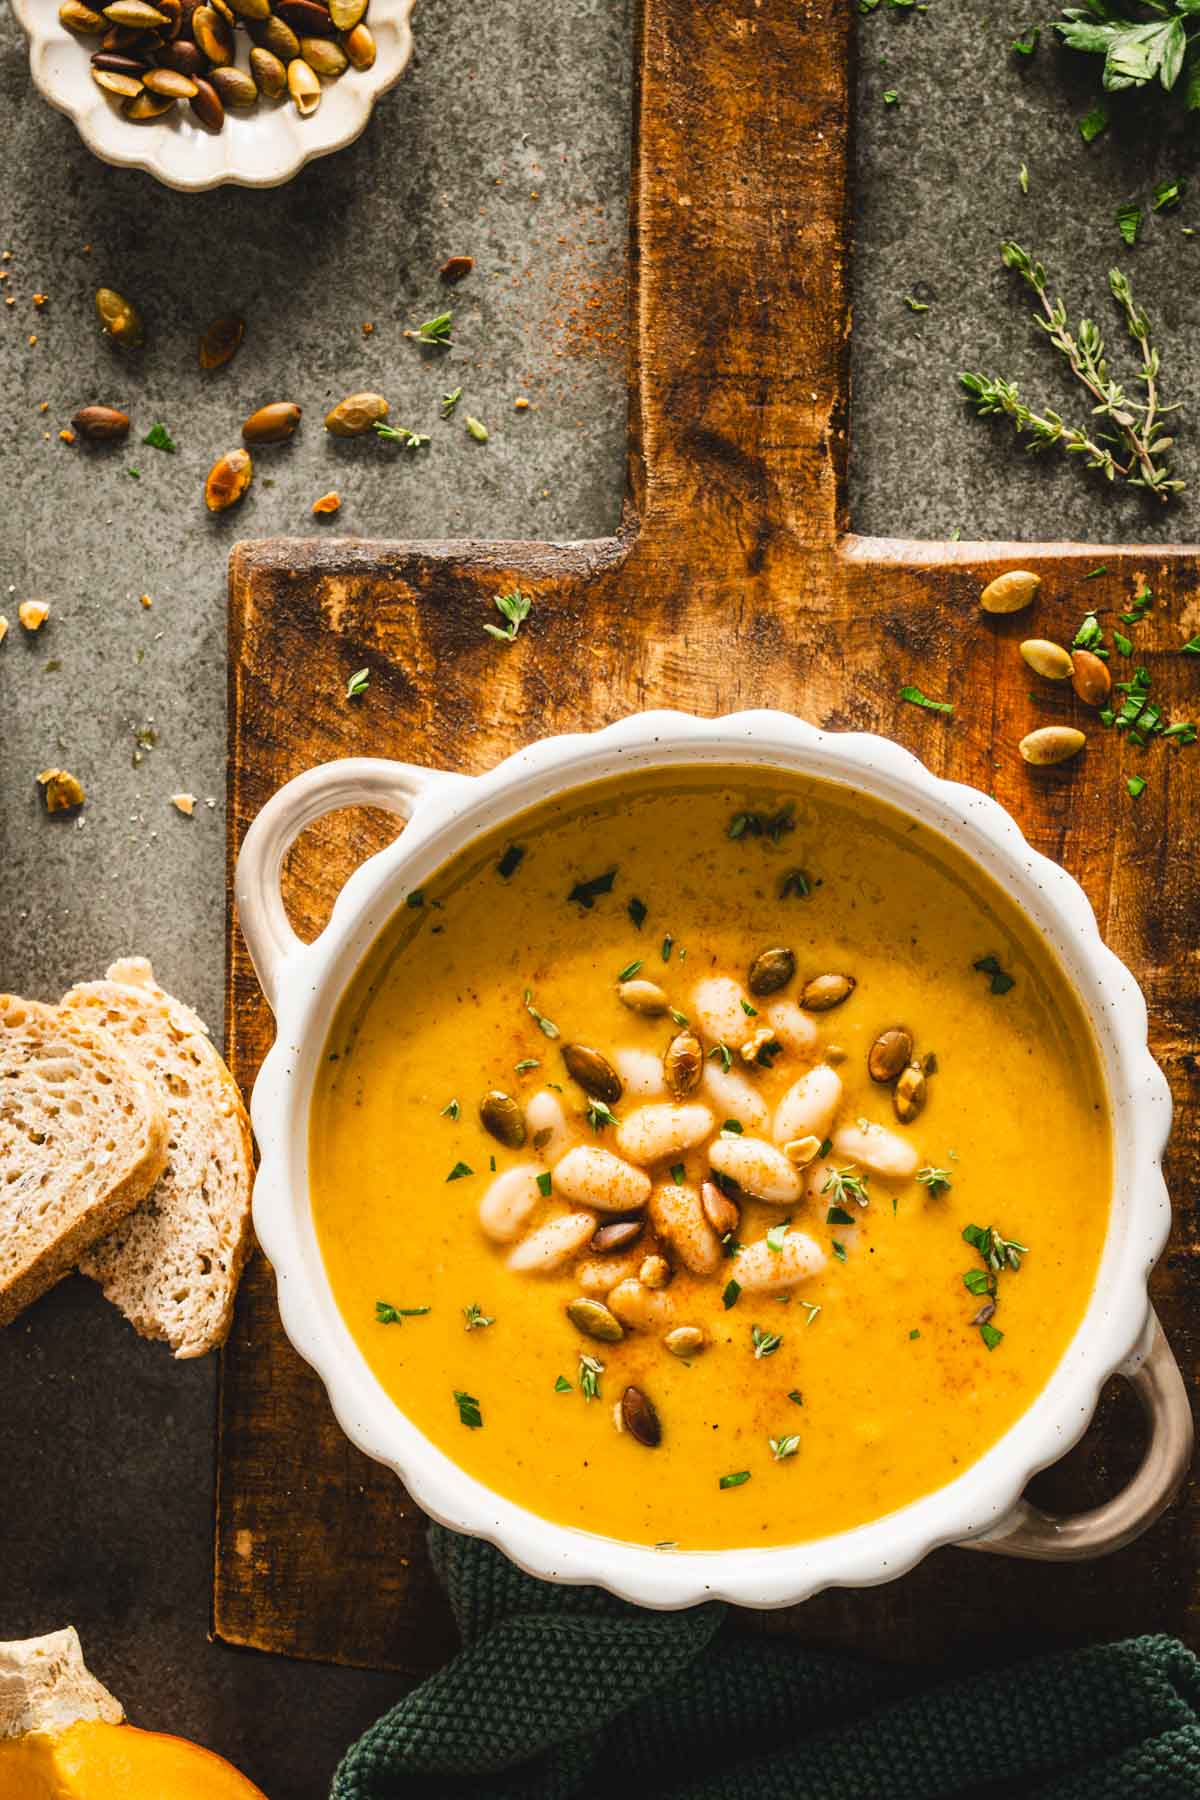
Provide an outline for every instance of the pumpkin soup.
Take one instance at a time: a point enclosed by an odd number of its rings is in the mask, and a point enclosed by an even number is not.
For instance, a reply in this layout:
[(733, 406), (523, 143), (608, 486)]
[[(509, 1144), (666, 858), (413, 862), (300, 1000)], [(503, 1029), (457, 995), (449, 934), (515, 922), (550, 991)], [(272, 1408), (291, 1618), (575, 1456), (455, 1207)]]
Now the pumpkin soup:
[(379, 1381), (406, 1415), (467, 1472), (543, 1517), (628, 1541), (697, 1550), (806, 1541), (880, 1517), (952, 1480), (1002, 1436), (1042, 1389), (1084, 1314), (1106, 1235), (1111, 1132), (1098, 1057), (1083, 1009), (1047, 948), (1013, 903), (943, 837), (870, 797), (833, 783), (733, 769), (666, 771), (584, 787), (477, 841), (409, 897), (365, 959), (337, 1011), (311, 1106), (310, 1185), (316, 1231), (337, 1304)]

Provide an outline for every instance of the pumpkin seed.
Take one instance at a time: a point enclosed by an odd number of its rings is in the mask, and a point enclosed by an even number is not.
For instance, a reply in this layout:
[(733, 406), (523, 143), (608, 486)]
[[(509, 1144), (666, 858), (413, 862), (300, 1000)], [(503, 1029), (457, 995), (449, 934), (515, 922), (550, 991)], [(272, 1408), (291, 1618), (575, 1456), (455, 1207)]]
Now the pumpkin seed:
[(1097, 707), (1104, 705), (1111, 691), (1112, 679), (1107, 665), (1090, 651), (1076, 649), (1072, 654), (1073, 667), (1072, 685), (1077, 697), (1087, 705)]
[(356, 70), (363, 71), (370, 69), (376, 60), (376, 44), (372, 34), (365, 23), (360, 23), (344, 37), (343, 46), (350, 61)]
[(747, 984), (751, 994), (757, 997), (773, 994), (786, 986), (795, 973), (795, 954), (789, 947), (773, 947), (759, 953), (751, 964)]
[(103, 405), (93, 405), (80, 408), (74, 415), (71, 422), (74, 429), (85, 438), (97, 441), (112, 441), (122, 439), (127, 435), (130, 425), (129, 416), (119, 409)]
[(175, 105), (174, 97), (156, 94), (143, 89), (138, 94), (127, 100), (123, 108), (124, 116), (136, 122), (145, 123), (161, 117)]
[(215, 69), (211, 73), (211, 79), (225, 107), (244, 110), (256, 106), (258, 99), (258, 89), (251, 74), (233, 66)]
[(800, 997), (800, 1005), (808, 1011), (827, 1011), (841, 1004), (849, 998), (856, 986), (856, 978), (841, 974), (826, 974), (811, 979), (805, 984)]
[(103, 33), (106, 28), (106, 23), (102, 14), (83, 4), (81, 0), (64, 0), (64, 4), (60, 6), (58, 16), (61, 23), (70, 29), (83, 34), (96, 35)]
[(145, 0), (113, 0), (113, 3), (103, 8), (104, 17), (112, 24), (141, 31), (169, 24), (167, 16)]
[(160, 56), (161, 65), (193, 79), (203, 75), (208, 65), (198, 47), (189, 39), (181, 38), (165, 47)]
[(339, 31), (348, 32), (355, 28), (363, 18), (367, 9), (367, 0), (329, 0), (329, 8), (332, 21)]
[(619, 984), (617, 990), (618, 999), (630, 1010), (649, 1017), (662, 1016), (668, 1009), (669, 1003), (668, 996), (656, 983), (643, 979), (630, 979)]
[(707, 1341), (702, 1329), (692, 1326), (681, 1326), (675, 1328), (666, 1335), (663, 1341), (666, 1348), (674, 1355), (680, 1358), (687, 1358), (703, 1352)]
[(228, 23), (210, 5), (204, 4), (195, 9), (191, 21), (194, 40), (212, 67), (229, 66), (233, 61), (233, 32)]
[(1071, 655), (1065, 648), (1049, 640), (1031, 639), (1020, 643), (1020, 654), (1028, 666), (1037, 674), (1047, 679), (1059, 681), (1069, 679), (1073, 673), (1073, 663)]
[(247, 451), (239, 448), (225, 454), (211, 468), (205, 484), (205, 501), (210, 512), (225, 511), (241, 500), (251, 484), (253, 477), (252, 459)]
[(199, 341), (199, 364), (202, 370), (208, 371), (224, 365), (232, 359), (243, 340), (245, 329), (245, 321), (235, 314), (217, 319), (205, 330)]
[(142, 80), (140, 76), (94, 67), (91, 71), (93, 79), (102, 89), (121, 97), (136, 97), (142, 90)]
[(144, 340), (144, 328), (142, 318), (136, 307), (116, 291), (101, 287), (95, 293), (95, 306), (102, 330), (124, 349), (140, 348)]
[(611, 1106), (621, 1099), (623, 1086), (619, 1076), (605, 1057), (598, 1051), (577, 1043), (568, 1043), (562, 1047), (562, 1058), (569, 1074), (585, 1092)]
[(689, 1029), (683, 1029), (672, 1038), (663, 1058), (664, 1075), (669, 1089), (674, 1097), (680, 1100), (693, 1091), (701, 1079), (704, 1057), (702, 1045), (696, 1035)]
[(216, 89), (207, 78), (195, 77), (197, 92), (189, 102), (192, 111), (205, 127), (215, 132), (221, 131), (224, 124), (224, 106)]
[(1074, 728), (1063, 726), (1052, 726), (1039, 729), (1027, 735), (1019, 742), (1019, 753), (1026, 762), (1039, 767), (1061, 763), (1073, 757), (1083, 748), (1086, 741), (1084, 733)]
[(566, 1306), (567, 1319), (585, 1336), (604, 1343), (618, 1343), (624, 1338), (625, 1332), (621, 1324), (604, 1304), (591, 1298), (577, 1298)]
[(69, 810), (83, 804), (85, 797), (83, 786), (73, 774), (63, 769), (51, 768), (41, 772), (35, 777), (43, 790), (43, 797), (47, 812), (55, 812)]
[(268, 99), (276, 99), (285, 93), (287, 87), (286, 66), (274, 53), (263, 47), (255, 47), (249, 54), (250, 69), (260, 92)]
[(275, 443), (285, 441), (293, 435), (301, 419), (301, 407), (294, 402), (274, 402), (260, 407), (247, 418), (242, 428), (243, 441), (250, 444)]
[(638, 1219), (613, 1221), (600, 1226), (590, 1240), (589, 1248), (594, 1254), (607, 1255), (631, 1246), (642, 1233), (645, 1221)]
[(282, 19), (273, 15), (260, 26), (251, 26), (252, 34), (259, 45), (279, 58), (285, 65), (300, 55), (298, 36)]
[(872, 1080), (885, 1085), (895, 1079), (911, 1059), (913, 1044), (911, 1034), (901, 1026), (882, 1031), (874, 1041), (868, 1053), (868, 1072)]
[(621, 1418), (625, 1429), (637, 1442), (645, 1447), (656, 1447), (661, 1443), (662, 1429), (656, 1410), (646, 1395), (638, 1387), (630, 1386), (625, 1389), (621, 1402)]
[(332, 79), (339, 77), (349, 66), (347, 57), (340, 45), (328, 38), (309, 36), (302, 36), (300, 40), (301, 54), (310, 67), (320, 76)]
[(207, 0), (207, 2), (225, 23), (232, 29), (236, 29), (236, 16), (227, 0)]
[(522, 1108), (514, 1098), (501, 1090), (489, 1090), (479, 1104), (479, 1116), (484, 1128), (503, 1145), (514, 1149), (521, 1146), (526, 1142), (526, 1125)]
[(183, 23), (183, 13), (182, 0), (157, 0), (158, 9), (166, 15), (168, 22), (166, 30), (168, 41), (173, 41), (178, 35)]
[(168, 67), (148, 71), (145, 77), (145, 86), (152, 92), (175, 99), (190, 99), (197, 93), (197, 86), (194, 79), (174, 69)]
[[(325, 416), (325, 429), (340, 438), (360, 435), (370, 430), (373, 424), (386, 418), (389, 408), (384, 396), (371, 392), (360, 392), (348, 396), (340, 402)], [(291, 86), (293, 63), (288, 67), (288, 79)]]
[(333, 22), (326, 8), (312, 0), (280, 0), (273, 10), (299, 35), (333, 36), (334, 31)]
[(143, 77), (150, 65), (145, 57), (127, 52), (106, 51), (102, 50), (93, 54), (91, 58), (91, 67), (122, 73), (135, 75)]
[(893, 1092), (893, 1105), (897, 1118), (903, 1123), (912, 1122), (923, 1110), (927, 1097), (927, 1083), (925, 1074), (920, 1064), (914, 1063), (904, 1069), (897, 1080)]
[(235, 14), (244, 19), (249, 20), (262, 21), (269, 17), (271, 11), (270, 0), (227, 0)]
[(700, 1195), (702, 1209), (708, 1222), (718, 1237), (723, 1238), (736, 1231), (740, 1223), (740, 1209), (712, 1180), (706, 1180), (701, 1184)]
[(656, 1254), (645, 1258), (640, 1266), (638, 1279), (643, 1287), (657, 1291), (669, 1286), (672, 1276), (672, 1271), (665, 1258)]
[(1022, 610), (1032, 603), (1040, 588), (1041, 577), (1029, 571), (1012, 570), (996, 578), (985, 587), (980, 596), (980, 604), (985, 611), (996, 614), (1007, 614)]

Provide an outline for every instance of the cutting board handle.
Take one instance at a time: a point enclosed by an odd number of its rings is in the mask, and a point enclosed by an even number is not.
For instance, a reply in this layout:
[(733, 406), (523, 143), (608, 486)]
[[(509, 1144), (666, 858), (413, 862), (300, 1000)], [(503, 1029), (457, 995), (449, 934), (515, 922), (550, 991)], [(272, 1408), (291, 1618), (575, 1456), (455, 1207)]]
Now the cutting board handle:
[(316, 766), (285, 784), (263, 807), (246, 833), (237, 861), (234, 886), (239, 922), (259, 981), (271, 1009), (275, 1012), (280, 979), (287, 961), (307, 947), (292, 928), (285, 909), (281, 887), (284, 859), (299, 833), (327, 813), (353, 806), (373, 806), (395, 814), (408, 822), (420, 800), (436, 789), (463, 782), (464, 777), (385, 759), (347, 758)]

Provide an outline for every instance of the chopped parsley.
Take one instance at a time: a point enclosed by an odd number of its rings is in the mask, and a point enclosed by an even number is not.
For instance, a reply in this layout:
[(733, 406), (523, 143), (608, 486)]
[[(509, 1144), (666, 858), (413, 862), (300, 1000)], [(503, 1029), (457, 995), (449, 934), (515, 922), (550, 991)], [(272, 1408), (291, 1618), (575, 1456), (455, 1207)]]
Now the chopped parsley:
[(497, 865), (497, 871), (500, 876), (506, 879), (512, 876), (520, 865), (526, 853), (523, 846), (511, 843), (504, 852)]
[(1085, 649), (1095, 654), (1102, 654), (1103, 633), (1095, 613), (1088, 613), (1083, 620), (1072, 641), (1071, 648)]
[(806, 898), (810, 897), (813, 887), (821, 884), (814, 881), (803, 868), (794, 868), (786, 873), (781, 880), (779, 891), (780, 899), (786, 899), (792, 897)]
[(991, 994), (1004, 995), (1015, 985), (1015, 978), (1003, 969), (994, 954), (989, 954), (975, 961), (972, 966), (974, 970), (986, 974), (989, 978)]
[(737, 1136), (744, 1135), (744, 1128), (739, 1120), (732, 1118), (727, 1118), (723, 1123), (721, 1129), (722, 1133)]
[(368, 668), (362, 668), (351, 675), (347, 683), (346, 698), (357, 698), (365, 692), (369, 684), (370, 674)]
[(479, 1401), (469, 1394), (459, 1390), (453, 1390), (453, 1396), (458, 1408), (461, 1423), (472, 1430), (481, 1427), (483, 1422)]
[(676, 1164), (671, 1167), (671, 1176), (672, 1180), (675, 1185), (680, 1185), (684, 1182), (685, 1176), (685, 1168), (683, 1164)]
[(486, 1328), (495, 1322), (493, 1317), (485, 1315), (477, 1303), (472, 1303), (462, 1309), (466, 1328), (468, 1332), (478, 1329)]
[(559, 1394), (573, 1392), (572, 1384), (568, 1379), (559, 1374), (554, 1385), (554, 1391)]
[(460, 1104), (457, 1098), (452, 1098), (441, 1110), (440, 1116), (448, 1117), (452, 1120), (458, 1120), (461, 1112)]
[(1135, 799), (1139, 798), (1147, 785), (1146, 779), (1140, 776), (1134, 776), (1127, 779), (1127, 789), (1131, 797)]
[(634, 978), (644, 965), (641, 959), (636, 959), (623, 967), (618, 973), (616, 979), (618, 983), (624, 983)]
[(674, 942), (673, 937), (668, 933), (663, 940), (661, 948), (661, 956), (664, 963), (669, 962)]
[(899, 691), (900, 698), (918, 707), (945, 715), (952, 715), (954, 710), (953, 702), (934, 700), (924, 694), (919, 686), (908, 684), (901, 687)]
[(803, 1406), (803, 1397), (799, 1390), (794, 1389), (789, 1391), (787, 1398), (797, 1406)]
[(852, 1215), (840, 1206), (834, 1205), (828, 1209), (825, 1223), (835, 1225), (853, 1225), (855, 1221)]
[(538, 1010), (533, 1001), (532, 989), (525, 989), (524, 994), (524, 1004), (527, 1011), (546, 1037), (552, 1040), (559, 1038), (561, 1034), (558, 1027)]
[(747, 1469), (723, 1475), (719, 1478), (718, 1486), (721, 1490), (739, 1487), (750, 1480), (750, 1473)]
[(1090, 143), (1109, 127), (1110, 120), (1107, 108), (1103, 103), (1099, 103), (1078, 121), (1078, 130), (1085, 143)]
[(919, 1339), (921, 1335), (919, 1328), (912, 1328), (908, 1335), (909, 1341), (913, 1341)]
[(1021, 55), (1028, 57), (1033, 55), (1039, 43), (1041, 32), (1041, 26), (1035, 26), (1028, 29), (1022, 34), (1012, 40), (1012, 51)]
[(443, 393), (440, 405), (441, 417), (446, 420), (452, 415), (462, 395), (462, 389), (461, 385), (453, 390)]
[(177, 446), (164, 422), (155, 422), (143, 438), (143, 443), (158, 450), (169, 453), (176, 453)]
[(552, 1192), (553, 1180), (551, 1171), (543, 1171), (536, 1176), (536, 1184), (542, 1197), (549, 1197)]
[(1152, 210), (1156, 212), (1163, 210), (1169, 210), (1180, 203), (1187, 189), (1187, 182), (1179, 178), (1169, 178), (1154, 185), (1152, 197)]
[(616, 1126), (619, 1122), (609, 1104), (597, 1098), (590, 1098), (587, 1110), (587, 1120), (593, 1131), (598, 1132), (609, 1126)]
[(417, 889), (411, 891), (406, 898), (406, 905), (412, 909), (418, 909), (424, 906), (424, 893), (422, 889)]
[(785, 1220), (774, 1225), (766, 1232), (766, 1241), (769, 1249), (775, 1253), (781, 1253), (784, 1247), (789, 1221)]
[(498, 626), (490, 622), (485, 623), (484, 630), (493, 638), (506, 643), (514, 643), (522, 624), (528, 616), (532, 605), (532, 596), (525, 594), (517, 587), (509, 592), (493, 596), (494, 605), (506, 622), (504, 626)]
[(983, 1321), (979, 1327), (981, 1338), (989, 1351), (993, 1351), (1003, 1339), (1004, 1333), (996, 1328), (988, 1321)]
[(1135, 203), (1130, 202), (1118, 207), (1116, 214), (1116, 222), (1120, 235), (1126, 246), (1131, 247), (1135, 244), (1143, 215), (1140, 207)]
[(724, 1072), (728, 1073), (732, 1065), (732, 1053), (727, 1045), (722, 1040), (712, 1047), (708, 1053), (709, 1057), (719, 1061)]
[(648, 910), (644, 902), (635, 896), (628, 903), (627, 912), (636, 929), (640, 929), (647, 915)]
[(1132, 641), (1126, 636), (1114, 628), (1112, 633), (1114, 646), (1121, 655), (1128, 657), (1132, 654), (1133, 646)]
[(576, 882), (567, 896), (568, 900), (576, 902), (585, 910), (591, 910), (597, 898), (611, 892), (617, 870), (615, 866), (599, 876)]
[(540, 1066), (540, 1059), (531, 1057), (527, 1057), (520, 1060), (514, 1065), (515, 1071), (520, 1074), (526, 1073)]
[(385, 1325), (400, 1324), (404, 1318), (422, 1316), (432, 1311), (429, 1305), (409, 1308), (397, 1307), (385, 1301), (377, 1300), (375, 1304), (375, 1317), (377, 1323)]
[(1186, 642), (1181, 648), (1181, 654), (1200, 655), (1200, 634)]
[(931, 1198), (936, 1198), (951, 1189), (952, 1183), (950, 1172), (944, 1169), (926, 1166), (917, 1171), (915, 1180), (927, 1188)]
[(769, 1437), (768, 1442), (774, 1460), (778, 1462), (793, 1456), (797, 1453), (800, 1445), (800, 1435), (785, 1435), (777, 1438)]
[(777, 844), (783, 836), (795, 829), (796, 822), (793, 803), (787, 803), (772, 815), (754, 811), (744, 811), (733, 816), (727, 829), (728, 838), (735, 840), (745, 837), (764, 837)]
[(452, 1182), (473, 1174), (473, 1169), (467, 1164), (460, 1160), (454, 1166), (445, 1179), (447, 1183)]
[(741, 1293), (741, 1286), (736, 1280), (731, 1278), (724, 1288), (722, 1295), (723, 1306), (727, 1310), (731, 1309), (736, 1303)]
[(830, 1240), (832, 1250), (836, 1260), (843, 1262), (847, 1261), (847, 1253), (845, 1245), (840, 1240), (834, 1239)]

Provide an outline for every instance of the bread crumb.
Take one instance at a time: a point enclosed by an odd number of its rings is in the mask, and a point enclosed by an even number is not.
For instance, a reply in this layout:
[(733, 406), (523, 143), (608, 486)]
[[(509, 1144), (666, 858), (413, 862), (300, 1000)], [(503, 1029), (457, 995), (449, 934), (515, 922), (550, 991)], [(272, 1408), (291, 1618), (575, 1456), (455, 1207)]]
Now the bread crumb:
[(189, 817), (194, 814), (196, 803), (196, 798), (192, 793), (182, 792), (171, 796), (171, 804), (181, 813)]
[(526, 396), (518, 396), (514, 401), (514, 408), (517, 410), (526, 410), (530, 408), (531, 402)]
[(83, 804), (85, 796), (83, 786), (75, 776), (63, 769), (51, 768), (39, 772), (36, 779), (43, 789), (45, 803), (48, 813), (69, 810)]
[(317, 515), (330, 515), (336, 513), (341, 505), (340, 496), (336, 490), (331, 490), (312, 503), (312, 512)]
[(49, 410), (49, 401), (44, 401), (40, 403), (39, 402), (38, 411), (43, 414)]
[(38, 341), (38, 337), (36, 333), (31, 333), (28, 337), (28, 343), (31, 347), (36, 345)]
[(143, 593), (139, 596), (141, 606), (145, 609), (150, 609), (153, 605), (153, 601), (151, 597), (148, 593)]
[(49, 614), (49, 605), (39, 601), (24, 601), (18, 606), (18, 615), (21, 625), (30, 632), (35, 632), (40, 629)]
[(375, 327), (372, 322), (363, 322), (361, 329), (364, 337), (368, 337), (374, 333)]
[(0, 643), (2, 643), (7, 634), (9, 627), (9, 621), (4, 615), (0, 615)]
[(474, 269), (474, 258), (464, 255), (456, 255), (447, 259), (440, 271), (441, 280), (449, 284), (454, 284), (464, 279)]
[(32, 297), (34, 308), (42, 308), (46, 303), (48, 299), (48, 295), (41, 293), (34, 293)]
[(70, 446), (76, 442), (76, 433), (70, 428), (64, 428), (59, 431), (59, 439)]
[(235, 1552), (240, 1558), (247, 1560), (251, 1557), (253, 1546), (253, 1535), (250, 1530), (243, 1528), (238, 1530), (235, 1537)]

